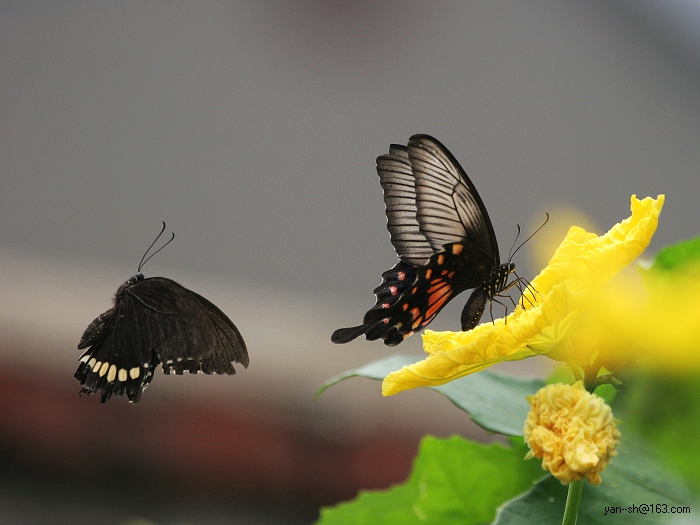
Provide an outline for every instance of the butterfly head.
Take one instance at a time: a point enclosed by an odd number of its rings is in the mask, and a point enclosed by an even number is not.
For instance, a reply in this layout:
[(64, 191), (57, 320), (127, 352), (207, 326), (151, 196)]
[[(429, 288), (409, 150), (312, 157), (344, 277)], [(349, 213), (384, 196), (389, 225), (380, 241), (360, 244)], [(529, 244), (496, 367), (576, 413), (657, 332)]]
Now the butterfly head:
[(114, 301), (117, 303), (125, 293), (127, 289), (131, 288), (133, 286), (144, 279), (144, 275), (139, 271), (137, 274), (131, 277), (120, 286), (117, 290)]
[(144, 280), (145, 277), (143, 273), (139, 271), (135, 274), (134, 278), (136, 282), (140, 282), (140, 281)]

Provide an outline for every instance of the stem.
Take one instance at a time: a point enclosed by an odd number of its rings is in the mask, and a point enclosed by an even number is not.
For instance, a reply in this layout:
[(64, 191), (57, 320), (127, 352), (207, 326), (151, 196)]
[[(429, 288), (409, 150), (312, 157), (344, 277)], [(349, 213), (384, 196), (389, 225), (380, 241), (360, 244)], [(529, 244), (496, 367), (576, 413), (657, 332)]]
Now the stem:
[(579, 506), (585, 478), (569, 483), (567, 498), (562, 525), (576, 525)]

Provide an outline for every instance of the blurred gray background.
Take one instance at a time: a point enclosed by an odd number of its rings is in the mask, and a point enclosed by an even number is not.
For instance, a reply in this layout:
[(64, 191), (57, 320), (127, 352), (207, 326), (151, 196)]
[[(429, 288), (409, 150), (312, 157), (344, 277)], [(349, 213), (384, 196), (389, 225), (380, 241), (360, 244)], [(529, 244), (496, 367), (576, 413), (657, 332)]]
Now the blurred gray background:
[[(404, 479), (420, 435), (460, 433), (487, 440), (449, 402), (430, 392), (411, 392), (383, 400), (378, 383), (357, 379), (333, 387), (315, 405), (312, 394), (327, 377), (397, 351), (363, 339), (340, 347), (329, 342), (333, 329), (358, 323), (374, 301), (371, 291), (396, 259), (389, 240), (374, 158), (416, 133), (432, 134), (447, 146), (471, 176), (489, 210), (505, 258), (519, 223), (531, 232), (549, 211), (553, 219), (541, 236), (559, 238), (576, 215), (600, 233), (629, 215), (629, 196), (668, 196), (650, 251), (698, 233), (700, 142), (700, 3), (692, 0), (646, 1), (333, 2), (300, 0), (253, 2), (0, 2), (0, 384), (0, 459), (6, 463), (0, 487), (0, 522), (44, 523), (47, 515), (66, 516), (66, 523), (126, 523), (133, 515), (164, 523), (309, 523), (320, 505), (352, 497), (359, 487), (384, 486)], [(98, 397), (78, 398), (76, 342), (89, 322), (108, 307), (116, 288), (135, 272), (139, 260), (163, 222), (177, 239), (147, 264), (143, 273), (169, 277), (209, 298), (233, 318), (248, 343), (252, 363), (235, 377), (156, 377), (137, 407), (119, 397), (100, 407)], [(161, 440), (148, 433), (163, 414), (183, 418), (211, 410), (236, 428), (219, 436), (237, 459), (248, 456), (249, 472), (222, 469), (218, 481), (187, 487), (190, 473), (165, 465), (172, 491), (140, 473), (159, 471), (142, 449), (150, 439), (154, 451), (183, 425), (170, 428)], [(193, 464), (210, 465), (195, 452), (213, 446), (211, 434), (197, 426), (175, 455), (192, 453)], [(242, 449), (237, 433), (255, 426), (265, 436), (293, 435), (294, 446), (282, 453), (278, 442), (250, 438)], [(431, 328), (456, 330), (464, 296), (445, 310)], [(525, 276), (532, 277), (543, 262), (531, 254), (535, 241), (515, 257)], [(120, 468), (108, 457), (117, 442), (121, 456), (140, 459)], [(420, 337), (414, 335), (396, 350), (421, 355)], [(87, 442), (92, 454), (79, 453), (89, 427), (114, 439), (106, 445), (99, 432)], [(547, 363), (509, 367), (516, 373), (534, 374)], [(376, 459), (397, 450), (402, 450), (390, 467)], [(272, 446), (280, 461), (253, 460), (270, 455)], [(90, 501), (80, 501), (86, 485), (90, 485)], [(312, 473), (300, 466), (319, 461)], [(348, 484), (323, 493), (335, 481)]]

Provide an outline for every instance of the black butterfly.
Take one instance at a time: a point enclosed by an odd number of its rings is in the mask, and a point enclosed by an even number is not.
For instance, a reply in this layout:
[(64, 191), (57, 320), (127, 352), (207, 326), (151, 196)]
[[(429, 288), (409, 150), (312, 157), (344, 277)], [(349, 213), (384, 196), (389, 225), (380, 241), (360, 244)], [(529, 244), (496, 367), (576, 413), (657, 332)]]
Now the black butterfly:
[(426, 135), (415, 135), (408, 141), (408, 147), (392, 144), (388, 154), (377, 157), (377, 169), (383, 189), (391, 241), (401, 261), (382, 274), (383, 282), (374, 290), (377, 300), (375, 306), (366, 313), (362, 325), (336, 330), (332, 336), (333, 343), (346, 343), (363, 334), (370, 340), (383, 339), (386, 345), (395, 346), (412, 334), (428, 325), (442, 308), (455, 296), (466, 289), (475, 288), (461, 314), (462, 331), (470, 330), (478, 324), (487, 301), (518, 284), (521, 278), (508, 282), (509, 276), (516, 269), (513, 262), (501, 264), (495, 234), (486, 209), (472, 182), (452, 154), (438, 140)]
[(233, 362), (240, 363), (247, 368), (249, 361), (247, 349), (238, 329), (224, 313), (207, 299), (169, 279), (160, 277), (145, 278), (140, 269), (148, 260), (145, 253), (135, 275), (120, 286), (114, 299), (114, 307), (97, 317), (84, 331), (77, 349), (89, 348), (81, 357), (75, 377), (83, 387), (80, 393), (94, 394), (100, 391), (102, 404), (112, 396), (126, 395), (131, 403), (138, 403), (144, 390), (151, 381), (156, 367), (160, 363), (165, 374), (202, 371), (207, 374), (235, 374)]

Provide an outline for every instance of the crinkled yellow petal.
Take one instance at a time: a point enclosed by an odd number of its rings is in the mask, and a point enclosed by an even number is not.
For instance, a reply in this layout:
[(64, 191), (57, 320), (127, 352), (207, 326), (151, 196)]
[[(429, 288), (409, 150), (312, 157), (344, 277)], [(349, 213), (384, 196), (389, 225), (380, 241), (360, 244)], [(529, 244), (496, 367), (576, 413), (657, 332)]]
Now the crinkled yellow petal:
[(527, 311), (519, 308), (506, 319), (498, 319), (493, 323), (484, 323), (467, 332), (435, 332), (427, 329), (423, 335), (424, 347), (429, 354), (427, 358), (388, 375), (384, 380), (382, 388), (383, 396), (392, 395), (401, 391), (422, 386), (436, 386), (481, 370), (505, 360), (519, 360), (550, 351), (553, 340), (558, 341), (566, 336), (573, 315), (567, 311), (568, 296), (564, 286), (558, 286), (552, 292), (550, 301), (543, 302), (541, 306)]
[[(631, 206), (632, 216), (616, 225), (607, 233), (600, 237), (575, 226), (570, 229), (567, 235), (555, 252), (547, 267), (531, 281), (532, 289), (545, 296), (556, 284), (566, 282), (585, 291), (604, 282), (635, 260), (648, 245), (657, 227), (659, 215), (666, 197), (661, 194), (656, 200), (648, 197), (639, 201), (634, 194), (631, 198)], [(534, 303), (537, 302), (537, 296), (529, 288), (524, 295)], [(525, 300), (525, 308), (529, 303)]]
[(483, 323), (469, 332), (434, 332), (427, 329), (423, 335), (424, 349), (428, 355), (426, 359), (390, 374), (384, 380), (382, 391), (385, 396), (421, 386), (437, 386), (507, 360), (517, 360), (566, 348), (573, 323), (583, 298), (636, 258), (648, 244), (656, 228), (664, 199), (663, 194), (656, 199), (646, 198), (639, 201), (634, 195), (631, 200), (632, 216), (612, 228), (606, 235), (599, 237), (580, 228), (572, 227), (548, 265), (533, 281), (519, 307), (505, 319), (498, 319), (491, 323)]

